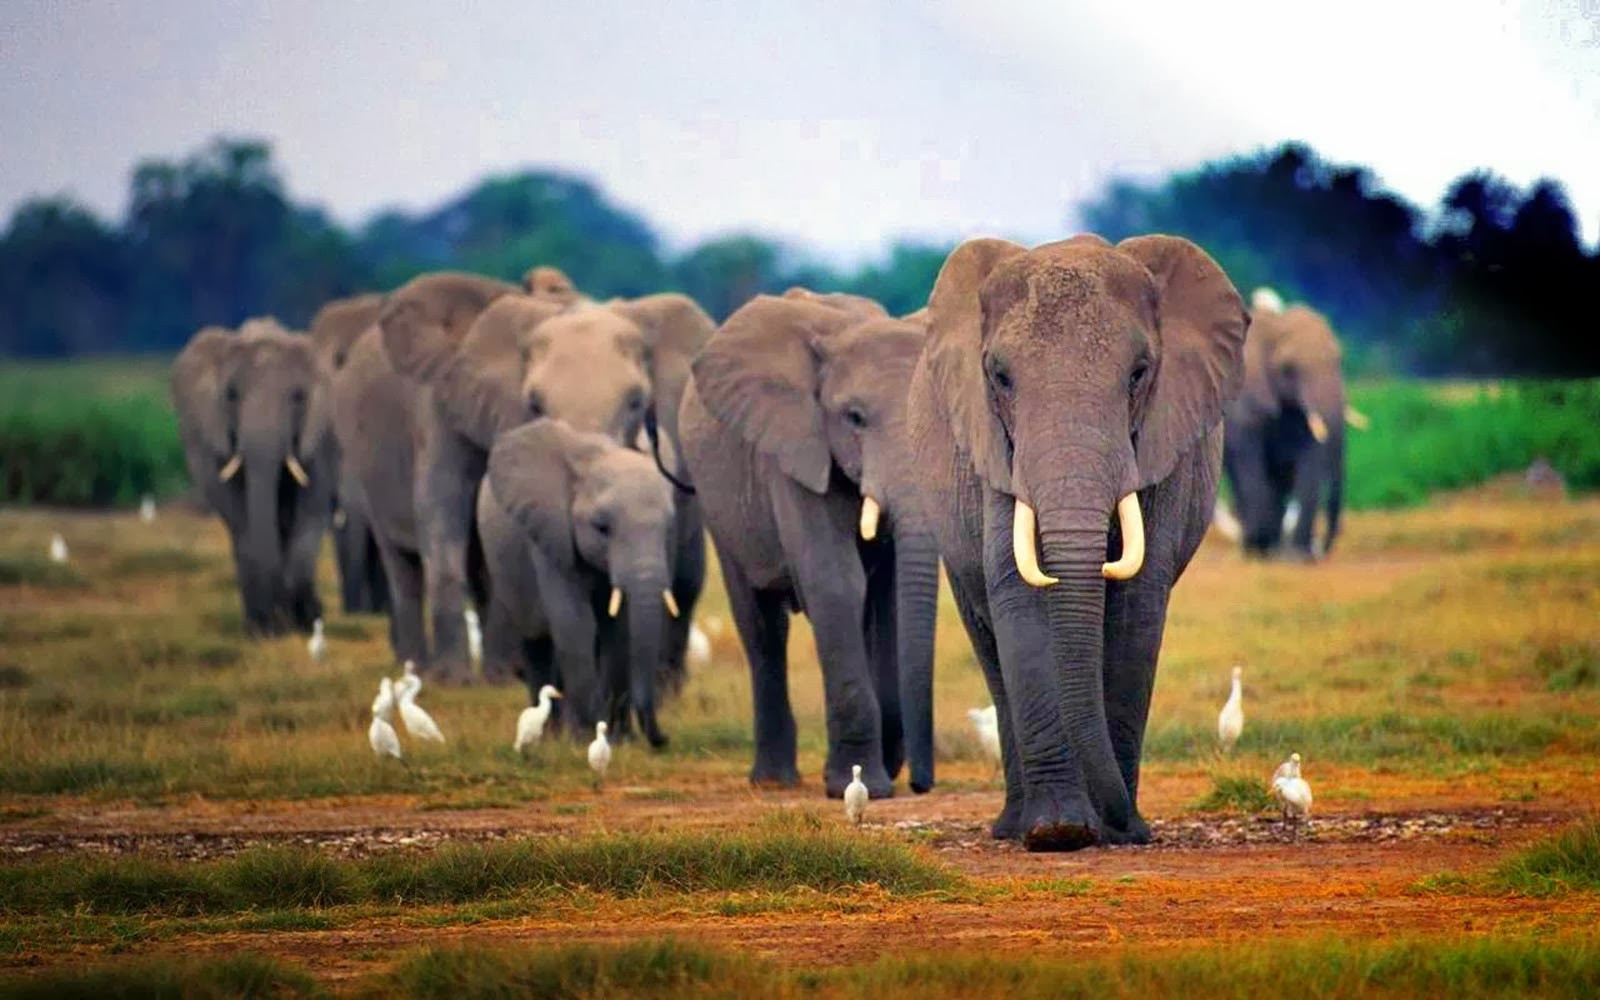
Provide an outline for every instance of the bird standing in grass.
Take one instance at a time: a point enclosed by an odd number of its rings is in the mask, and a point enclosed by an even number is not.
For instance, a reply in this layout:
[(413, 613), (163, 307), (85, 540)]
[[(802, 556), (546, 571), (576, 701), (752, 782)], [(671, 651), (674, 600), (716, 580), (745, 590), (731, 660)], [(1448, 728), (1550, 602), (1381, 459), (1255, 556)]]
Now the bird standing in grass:
[(405, 662), (404, 675), (395, 687), (402, 721), (409, 734), (416, 737), (441, 743), (445, 742), (445, 737), (429, 713), (414, 702), (422, 686), (421, 677), (416, 673), (414, 661)]
[(698, 623), (693, 623), (689, 631), (687, 653), (687, 661), (693, 668), (702, 668), (710, 664), (711, 652), (711, 647), (709, 639)]
[(999, 738), (996, 706), (992, 704), (985, 708), (968, 708), (967, 714), (977, 733), (980, 745), (996, 771), (1002, 766), (1002, 753)]
[(313, 662), (320, 663), (326, 658), (327, 644), (324, 632), (324, 621), (319, 617), (313, 622), (313, 634), (308, 640), (307, 645), (309, 654)]
[(482, 634), (479, 616), (474, 608), (466, 608), (464, 612), (469, 650), (469, 655), (473, 663), (480, 663), (482, 659)]
[(1301, 757), (1296, 751), (1275, 771), (1271, 794), (1281, 802), (1285, 822), (1293, 821), (1293, 831), (1297, 840), (1300, 821), (1309, 819), (1313, 800), (1310, 786), (1301, 776)]
[(373, 751), (379, 758), (392, 757), (404, 763), (397, 733), (392, 724), (392, 717), (395, 706), (393, 684), (390, 678), (384, 677), (380, 684), (380, 689), (371, 706), (373, 718), (369, 730), (369, 743)]
[(860, 778), (862, 767), (859, 763), (852, 766), (852, 781), (845, 788), (843, 798), (847, 818), (853, 825), (860, 826), (869, 800), (869, 791)]
[(1218, 721), (1218, 738), (1223, 752), (1231, 752), (1241, 735), (1244, 719), (1242, 708), (1242, 667), (1237, 665), (1232, 668), (1232, 688), (1230, 696), (1219, 714)]
[(598, 790), (602, 783), (611, 760), (611, 748), (606, 736), (608, 725), (605, 721), (596, 722), (596, 738), (588, 745), (587, 756), (589, 765), (596, 775), (594, 787)]
[(563, 696), (553, 685), (545, 684), (539, 690), (537, 703), (523, 709), (518, 718), (513, 749), (520, 754), (524, 752), (526, 747), (541, 741), (543, 730), (553, 710), (553, 699), (558, 699)]
[(149, 495), (145, 495), (142, 499), (139, 511), (139, 516), (141, 521), (147, 523), (154, 522), (156, 515), (156, 508), (154, 498)]
[(62, 534), (57, 533), (52, 536), (49, 549), (49, 557), (52, 562), (59, 564), (65, 564), (68, 560), (68, 549)]

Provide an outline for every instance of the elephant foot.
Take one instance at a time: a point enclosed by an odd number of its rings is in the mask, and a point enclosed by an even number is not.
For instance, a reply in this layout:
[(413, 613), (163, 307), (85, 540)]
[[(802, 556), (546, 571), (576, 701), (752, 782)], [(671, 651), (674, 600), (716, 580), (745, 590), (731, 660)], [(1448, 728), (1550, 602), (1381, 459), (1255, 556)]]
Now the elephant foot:
[(934, 781), (931, 775), (921, 775), (913, 768), (909, 781), (909, 786), (914, 794), (921, 795), (928, 793), (934, 786)]
[(1021, 840), (1024, 831), (1022, 819), (1023, 815), (1024, 802), (1021, 797), (1008, 794), (1001, 812), (991, 827), (991, 838), (998, 840)]
[(443, 687), (462, 687), (474, 685), (475, 681), (470, 663), (464, 660), (435, 662), (427, 668), (428, 679), (433, 683)]
[(750, 774), (750, 782), (758, 787), (775, 788), (791, 788), (800, 785), (800, 777), (794, 763), (782, 765), (757, 761)]
[(865, 753), (854, 754), (847, 750), (831, 758), (825, 769), (824, 775), (827, 798), (842, 799), (846, 788), (853, 779), (851, 764), (862, 763), (862, 781), (868, 789), (869, 799), (889, 798), (894, 796), (894, 784), (877, 756)]
[(1145, 820), (1136, 811), (1126, 829), (1119, 829), (1108, 825), (1102, 826), (1102, 834), (1106, 843), (1116, 845), (1149, 845), (1153, 840), (1153, 834)]
[(1100, 821), (1082, 789), (1053, 788), (1046, 787), (1027, 791), (1022, 814), (1023, 844), (1030, 852), (1052, 852), (1075, 851), (1101, 843)]

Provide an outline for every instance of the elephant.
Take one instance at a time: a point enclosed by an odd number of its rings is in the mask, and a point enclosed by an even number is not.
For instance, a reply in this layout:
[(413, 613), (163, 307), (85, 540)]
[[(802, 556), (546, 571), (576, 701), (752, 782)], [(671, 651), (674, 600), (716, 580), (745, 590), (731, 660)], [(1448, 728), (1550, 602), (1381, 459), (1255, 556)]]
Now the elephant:
[[(388, 585), (375, 537), (363, 512), (364, 504), (340, 501), (357, 495), (359, 481), (346, 471), (341, 461), (339, 467), (332, 523), (342, 608), (347, 613), (386, 613), (389, 609)], [(312, 318), (309, 332), (322, 363), (331, 373), (342, 368), (355, 341), (376, 321), (384, 297), (377, 293), (366, 293), (327, 302)]]
[[(370, 526), (390, 592), (390, 640), (396, 660), (412, 660), (425, 669), (430, 660), (424, 617), (423, 539), (417, 514), (418, 470), (415, 454), (424, 431), (424, 388), (395, 369), (385, 351), (380, 328), (375, 320), (353, 343), (332, 379), (333, 423), (341, 447), (344, 482), (353, 485), (343, 493), (347, 517), (357, 516)], [(382, 297), (385, 307), (403, 302), (437, 327), (448, 340), (460, 341), (480, 314), (496, 299), (521, 294), (518, 285), (468, 273), (438, 272), (418, 276)], [(447, 638), (462, 635), (462, 607), (455, 607), (455, 621), (447, 623)]]
[(920, 794), (933, 787), (932, 678), (938, 583), (936, 541), (904, 500), (915, 474), (904, 435), (905, 399), (927, 327), (891, 317), (875, 302), (788, 293), (754, 297), (726, 320), (694, 361), (680, 417), (685, 458), (702, 502), (752, 679), (756, 753), (749, 779), (756, 784), (797, 785), (796, 726), (788, 695), (786, 642), (790, 611), (803, 612), (811, 622), (824, 679), (828, 741), (823, 783), (828, 797), (841, 797), (859, 763), (870, 797), (892, 797), (899, 770), (909, 756), (911, 789)]
[(310, 337), (286, 330), (270, 317), (245, 321), (236, 332), (215, 325), (199, 330), (175, 359), (170, 388), (190, 477), (199, 486), (209, 509), (221, 518), (229, 531), (246, 631), (252, 637), (271, 637), (291, 631), (310, 632), (324, 611), (316, 590), (316, 564), (332, 510), (337, 452), (331, 425), (328, 374), (319, 362)]
[[(1324, 316), (1301, 303), (1278, 309), (1269, 298), (1257, 295), (1240, 394), (1225, 409), (1224, 467), (1235, 513), (1241, 522), (1243, 551), (1252, 557), (1281, 553), (1298, 561), (1312, 561), (1331, 550), (1338, 533), (1343, 496), (1347, 407), (1338, 339)], [(1326, 528), (1320, 547), (1312, 541), (1318, 508), (1326, 509)], [(1285, 516), (1291, 498), (1297, 503), (1298, 517)], [(1284, 533), (1290, 534), (1287, 548), (1282, 547)]]
[(677, 486), (674, 579), (671, 586), (683, 616), (669, 622), (662, 668), (664, 678), (674, 690), (682, 678), (691, 614), (704, 583), (704, 542), (699, 504), (678, 455), (678, 405), (688, 378), (689, 362), (715, 326), (695, 301), (677, 293), (606, 302), (549, 300), (532, 295), (507, 295), (487, 305), (463, 338), (454, 338), (416, 302), (392, 296), (379, 319), (384, 350), (396, 370), (424, 387), (418, 406), (415, 497), (433, 631), (433, 668), (445, 676), (462, 674), (467, 660), (461, 617), (473, 544), (476, 493), (497, 435), (538, 416), (560, 416), (576, 430), (605, 434), (626, 445), (647, 438), (660, 471)]
[(658, 674), (668, 617), (682, 615), (670, 588), (676, 548), (673, 487), (659, 472), (650, 457), (603, 434), (577, 432), (559, 418), (541, 417), (498, 435), (492, 447), (476, 510), (491, 598), (484, 624), (485, 659), (521, 660), (531, 699), (546, 682), (562, 690), (564, 711), (573, 713), (571, 734), (587, 739), (599, 719), (608, 719), (612, 734), (627, 737), (631, 715), (653, 749), (667, 744), (656, 715)]
[(990, 831), (996, 839), (1020, 839), (1029, 851), (1074, 850), (1101, 843), (1148, 842), (1151, 833), (1136, 808), (1141, 752), (1170, 593), (1199, 546), (1211, 519), (1220, 474), (1223, 406), (1238, 392), (1250, 317), (1237, 290), (1213, 259), (1189, 240), (1163, 235), (1137, 236), (1113, 245), (1095, 234), (1083, 234), (1030, 248), (992, 237), (964, 241), (947, 256), (929, 298), (929, 339), (912, 377), (907, 416), (920, 487), (915, 495), (934, 531), (962, 621), (996, 705), (1006, 782), (1005, 804)]

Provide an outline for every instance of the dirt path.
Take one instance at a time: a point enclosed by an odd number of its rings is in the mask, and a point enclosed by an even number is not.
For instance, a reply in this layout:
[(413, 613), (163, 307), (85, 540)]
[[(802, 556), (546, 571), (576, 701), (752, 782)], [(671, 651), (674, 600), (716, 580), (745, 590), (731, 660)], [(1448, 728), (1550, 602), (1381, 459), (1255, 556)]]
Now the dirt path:
[[(1012, 898), (986, 903), (901, 900), (865, 893), (845, 908), (729, 917), (702, 912), (648, 912), (627, 901), (600, 902), (592, 912), (421, 929), (413, 922), (388, 917), (328, 931), (202, 934), (134, 945), (133, 952), (185, 954), (261, 950), (288, 957), (329, 981), (369, 972), (418, 944), (610, 941), (669, 935), (718, 944), (785, 963), (818, 964), (869, 959), (889, 949), (994, 952), (1092, 953), (1129, 945), (1167, 947), (1335, 933), (1365, 937), (1429, 934), (1482, 935), (1505, 929), (1583, 929), (1600, 916), (1600, 901), (1583, 894), (1556, 900), (1418, 892), (1417, 880), (1440, 872), (1481, 870), (1529, 841), (1547, 835), (1586, 811), (1575, 801), (1518, 805), (1421, 797), (1322, 810), (1296, 842), (1276, 819), (1185, 814), (1153, 819), (1157, 844), (1042, 856), (988, 838), (987, 827), (1001, 800), (998, 791), (952, 791), (876, 802), (871, 807), (870, 826), (926, 844), (939, 858), (974, 879), (1007, 883)], [(611, 790), (582, 815), (541, 802), (521, 809), (426, 811), (401, 798), (297, 803), (190, 802), (159, 809), (62, 804), (50, 815), (0, 826), (0, 854), (14, 857), (64, 851), (136, 852), (190, 859), (223, 856), (255, 844), (298, 843), (353, 857), (385, 850), (426, 850), (443, 843), (589, 831), (707, 828), (743, 825), (779, 806), (815, 809), (826, 817), (838, 806), (810, 795), (724, 788), (689, 801), (662, 801)], [(1153, 783), (1153, 801), (1182, 797), (1187, 779), (1171, 777)], [(1039, 880), (1086, 879), (1083, 895), (1066, 895)], [(68, 956), (53, 954), (0, 959), (3, 965), (54, 964)]]

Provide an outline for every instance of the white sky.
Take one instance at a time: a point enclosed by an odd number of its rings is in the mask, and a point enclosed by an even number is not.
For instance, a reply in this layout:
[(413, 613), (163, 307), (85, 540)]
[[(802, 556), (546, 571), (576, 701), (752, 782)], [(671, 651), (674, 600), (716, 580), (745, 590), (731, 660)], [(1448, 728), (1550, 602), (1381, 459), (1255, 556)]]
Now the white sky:
[(1074, 230), (1072, 206), (1116, 174), (1143, 177), (1298, 138), (1334, 161), (1368, 163), (1388, 187), (1429, 208), (1451, 180), (1469, 167), (1490, 166), (1520, 185), (1546, 174), (1564, 182), (1590, 246), (1600, 235), (1600, 0), (1401, 0), (1157, 2), (1153, 0), (560, 0), (444, 4), (436, 0), (8, 0), (0, 6), (0, 212), (28, 195), (71, 192), (108, 215), (122, 210), (130, 168), (140, 156), (183, 156), (220, 130), (269, 137), (297, 199), (319, 202), (350, 223), (385, 205), (430, 208), (486, 173), (532, 165), (577, 170), (656, 225), (671, 247), (731, 229), (762, 231), (844, 261), (875, 255), (895, 236), (949, 238), (983, 232), (1039, 242)]

